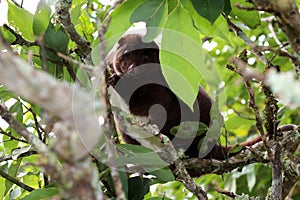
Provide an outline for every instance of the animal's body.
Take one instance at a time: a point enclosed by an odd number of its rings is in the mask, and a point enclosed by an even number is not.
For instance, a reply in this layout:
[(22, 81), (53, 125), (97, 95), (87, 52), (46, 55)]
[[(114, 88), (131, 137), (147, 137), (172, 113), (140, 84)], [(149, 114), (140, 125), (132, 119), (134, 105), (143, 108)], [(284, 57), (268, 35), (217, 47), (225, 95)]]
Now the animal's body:
[[(161, 133), (169, 137), (176, 149), (183, 148), (189, 157), (199, 157), (199, 150), (198, 143), (206, 134), (189, 138), (177, 137), (170, 133), (170, 129), (184, 121), (192, 121), (201, 122), (209, 126), (211, 125), (210, 111), (212, 106), (212, 99), (203, 88), (199, 86), (199, 92), (196, 100), (194, 104), (194, 112), (184, 103), (170, 90), (162, 73), (159, 60), (159, 48), (155, 42), (146, 43), (142, 42), (142, 36), (136, 34), (132, 34), (121, 38), (118, 44), (117, 50), (108, 55), (106, 61), (112, 70), (112, 75), (109, 82), (129, 106), (130, 113), (137, 116), (149, 116), (152, 124), (158, 125)], [(203, 158), (212, 158), (221, 160), (227, 158), (230, 147), (224, 147), (217, 144), (211, 144), (215, 147)], [(138, 144), (138, 142), (129, 137), (126, 133), (121, 133), (125, 142), (133, 144)]]

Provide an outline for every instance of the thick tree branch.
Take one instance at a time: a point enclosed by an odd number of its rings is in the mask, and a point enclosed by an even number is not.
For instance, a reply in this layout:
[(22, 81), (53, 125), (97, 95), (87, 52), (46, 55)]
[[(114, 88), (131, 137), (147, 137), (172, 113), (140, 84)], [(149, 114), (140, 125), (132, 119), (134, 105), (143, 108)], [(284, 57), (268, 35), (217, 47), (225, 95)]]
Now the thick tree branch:
[[(48, 147), (33, 134), (27, 132), (25, 128), (15, 122), (8, 111), (6, 112), (3, 106), (1, 115), (10, 125), (18, 133), (25, 137), (29, 143), (33, 145), (36, 150), (47, 158), (44, 164), (46, 171), (58, 180), (64, 190), (68, 190), (66, 199), (81, 197), (85, 199), (94, 199), (99, 196), (99, 189), (97, 184), (97, 180), (93, 179), (95, 175), (94, 169), (91, 165), (89, 158), (89, 152), (95, 145), (102, 132), (99, 126), (96, 116), (100, 116), (103, 112), (103, 107), (98, 101), (94, 101), (90, 94), (83, 91), (77, 86), (71, 86), (57, 80), (46, 73), (35, 69), (11, 52), (3, 53), (0, 54), (0, 83), (17, 94), (39, 105), (43, 108), (60, 117), (63, 123), (60, 127), (56, 128), (57, 138), (54, 148), (55, 153), (49, 150)], [(57, 164), (58, 159), (56, 153), (60, 155), (60, 159), (64, 162), (61, 166)], [(86, 190), (91, 191), (87, 196)]]
[[(103, 107), (96, 101), (92, 105), (92, 99), (88, 93), (82, 91), (75, 85), (74, 89), (70, 86), (58, 81), (49, 75), (40, 71), (34, 69), (28, 64), (21, 59), (10, 53), (0, 53), (0, 83), (3, 84), (13, 91), (22, 96), (29, 99), (46, 109), (57, 115), (76, 130), (80, 133), (84, 133), (83, 137), (84, 147), (79, 139), (78, 142), (78, 152), (74, 154), (79, 158), (84, 155), (87, 155), (86, 148), (91, 149), (96, 143), (95, 137), (102, 131), (99, 128), (97, 120), (92, 113), (102, 111)], [(54, 101), (52, 100), (58, 100), (61, 102)], [(85, 125), (89, 123), (89, 127)]]
[[(160, 138), (156, 136), (159, 132), (156, 126), (150, 125), (146, 125), (138, 120), (137, 120), (125, 112), (124, 112), (116, 108), (114, 110), (114, 114), (118, 124), (117, 124), (120, 130), (125, 132), (129, 134), (131, 138), (132, 138), (139, 142), (143, 146), (149, 148), (153, 150), (166, 162), (173, 166), (173, 172), (178, 180), (182, 181), (187, 188), (189, 190), (199, 199), (207, 199), (207, 195), (200, 186), (196, 185), (196, 184), (185, 168), (185, 167), (178, 155), (177, 152), (171, 142), (164, 136), (161, 136), (164, 138)], [(168, 142), (162, 142), (167, 141)]]

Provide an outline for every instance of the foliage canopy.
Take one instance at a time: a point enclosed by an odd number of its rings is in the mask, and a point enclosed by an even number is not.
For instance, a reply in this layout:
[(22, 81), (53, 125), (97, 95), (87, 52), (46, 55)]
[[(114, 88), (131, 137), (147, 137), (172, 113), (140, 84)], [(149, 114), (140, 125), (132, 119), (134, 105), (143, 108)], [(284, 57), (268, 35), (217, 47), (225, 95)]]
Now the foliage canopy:
[[(300, 100), (299, 91), (300, 65), (300, 48), (299, 43), (300, 25), (299, 1), (287, 0), (276, 1), (266, 0), (130, 0), (111, 3), (95, 0), (39, 0), (34, 12), (23, 7), (32, 3), (27, 0), (19, 1), (7, 0), (0, 3), (7, 4), (7, 23), (0, 26), (0, 199), (103, 199), (107, 198), (126, 199), (228, 199), (233, 197), (244, 199), (281, 199), (287, 196), (294, 199), (300, 199), (299, 178), (299, 148)], [(223, 162), (212, 160), (188, 159), (180, 152), (159, 152), (158, 148), (169, 144), (162, 144), (158, 137), (145, 135), (157, 131), (152, 125), (143, 125), (135, 118), (122, 111), (114, 110), (115, 117), (121, 117), (131, 134), (144, 135), (149, 139), (141, 142), (141, 146), (119, 143), (115, 129), (105, 81), (105, 57), (124, 33), (137, 33), (144, 32), (143, 41), (148, 42), (156, 40), (160, 47), (160, 60), (164, 76), (171, 88), (188, 106), (192, 107), (200, 85), (216, 100), (215, 108), (211, 115), (219, 124), (209, 128), (208, 132), (222, 132), (218, 142), (224, 145), (240, 143), (261, 134), (265, 142), (261, 142), (233, 158)], [(195, 129), (193, 123), (187, 123), (187, 130)], [(220, 109), (225, 122), (216, 115)], [(231, 152), (241, 150), (238, 144)]]

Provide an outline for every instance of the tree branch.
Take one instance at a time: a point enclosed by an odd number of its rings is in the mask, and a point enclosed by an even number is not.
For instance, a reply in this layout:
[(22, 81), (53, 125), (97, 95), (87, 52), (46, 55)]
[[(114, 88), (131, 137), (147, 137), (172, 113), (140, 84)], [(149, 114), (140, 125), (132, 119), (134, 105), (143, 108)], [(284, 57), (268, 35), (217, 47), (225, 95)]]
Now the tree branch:
[(23, 183), (12, 177), (8, 174), (1, 170), (0, 171), (0, 176), (1, 176), (6, 179), (22, 188), (23, 189), (30, 192), (34, 190), (35, 189)]
[[(94, 147), (102, 133), (95, 115), (100, 117), (104, 113), (102, 105), (97, 101), (92, 101), (92, 95), (82, 90), (75, 85), (73, 86), (58, 81), (53, 77), (42, 71), (35, 69), (12, 52), (2, 53), (0, 55), (0, 83), (17, 94), (39, 105), (43, 108), (60, 117), (63, 123), (61, 127), (56, 128), (57, 138), (63, 138), (55, 141), (54, 152), (50, 151), (48, 147), (33, 134), (29, 133), (25, 128), (17, 123), (3, 106), (1, 106), (1, 115), (10, 125), (18, 133), (25, 137), (29, 143), (33, 145), (38, 152), (47, 158), (43, 166), (52, 176), (56, 178), (64, 190), (69, 191), (65, 193), (67, 199), (81, 197), (85, 199), (93, 199), (100, 198), (97, 180), (93, 178), (96, 172), (92, 166), (88, 155), (90, 150)], [(58, 159), (56, 153), (60, 154), (61, 165), (57, 164)], [(86, 194), (86, 188), (91, 192)], [(3, 38), (0, 33), (0, 38)], [(55, 99), (60, 101), (54, 101)]]
[(88, 63), (91, 64), (91, 62), (92, 64), (90, 52), (91, 54), (91, 49), (88, 41), (87, 41), (83, 38), (81, 36), (76, 30), (74, 24), (72, 24), (70, 15), (69, 11), (72, 5), (72, 0), (58, 0), (55, 5), (56, 13), (58, 17), (59, 21), (63, 26), (66, 31), (69, 35), (72, 41), (74, 41), (77, 45), (79, 52), (79, 56), (82, 57), (86, 57)]
[(131, 116), (125, 112), (124, 112), (119, 109), (115, 108), (114, 111), (114, 115), (117, 121), (119, 129), (123, 132), (123, 131), (129, 134), (129, 136), (139, 142), (143, 146), (149, 148), (153, 150), (166, 162), (173, 166), (173, 172), (178, 180), (182, 181), (189, 191), (191, 191), (197, 198), (202, 199), (207, 199), (207, 195), (201, 187), (196, 184), (186, 169), (184, 163), (180, 159), (174, 147), (167, 137), (161, 135), (161, 138), (157, 137), (159, 131), (156, 126), (150, 125), (146, 125)]

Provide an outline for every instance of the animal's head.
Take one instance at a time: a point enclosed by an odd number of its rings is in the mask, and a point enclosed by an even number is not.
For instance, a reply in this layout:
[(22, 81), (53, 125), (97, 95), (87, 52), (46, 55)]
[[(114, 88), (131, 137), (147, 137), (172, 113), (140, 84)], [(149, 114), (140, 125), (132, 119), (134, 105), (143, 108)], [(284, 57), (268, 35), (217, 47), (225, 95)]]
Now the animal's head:
[(159, 63), (159, 47), (155, 42), (145, 43), (142, 40), (142, 36), (138, 34), (130, 34), (123, 37), (118, 41), (118, 45), (117, 49), (109, 54), (106, 59), (106, 64), (109, 65), (112, 70), (113, 75), (120, 77), (124, 75), (125, 73), (130, 72), (135, 70), (135, 68), (144, 64), (155, 63)]

